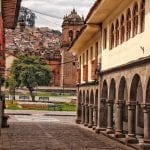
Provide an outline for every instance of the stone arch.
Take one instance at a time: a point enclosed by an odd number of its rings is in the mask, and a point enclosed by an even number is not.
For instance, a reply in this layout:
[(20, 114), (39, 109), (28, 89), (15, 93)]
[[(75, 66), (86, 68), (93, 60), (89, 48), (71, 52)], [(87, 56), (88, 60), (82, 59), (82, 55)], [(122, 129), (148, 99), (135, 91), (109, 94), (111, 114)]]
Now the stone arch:
[(115, 78), (112, 78), (110, 83), (109, 90), (109, 95), (108, 104), (107, 108), (108, 106), (107, 121), (107, 128), (110, 128), (111, 125), (111, 128), (116, 128), (115, 125), (116, 127), (117, 115), (117, 114), (115, 110), (117, 109), (113, 107), (115, 107), (115, 105), (114, 104), (116, 96), (116, 83), (114, 79)]
[(80, 90), (79, 92), (78, 99), (77, 112), (78, 118), (76, 119), (80, 122), (81, 122), (82, 108), (81, 104), (82, 100), (82, 91)]
[(82, 91), (80, 89), (78, 97), (78, 103), (81, 103), (82, 101)]
[(89, 91), (87, 89), (86, 98), (86, 104), (89, 104)]
[(131, 83), (130, 96), (130, 101), (132, 101), (136, 102), (136, 110), (134, 116), (135, 114), (135, 120), (132, 122), (135, 124), (135, 128), (136, 134), (143, 135), (144, 121), (143, 117), (144, 118), (143, 110), (141, 106), (141, 103), (143, 103), (143, 90), (140, 76), (137, 74), (135, 74), (133, 78)]
[(128, 95), (126, 94), (128, 94), (127, 91), (127, 85), (125, 77), (121, 77), (121, 79), (119, 85), (118, 99), (121, 100), (127, 101), (127, 99)]
[(97, 126), (98, 118), (98, 89), (96, 89), (95, 96), (95, 102), (94, 103), (95, 107), (95, 111), (94, 118), (95, 116), (94, 125)]
[(98, 89), (96, 89), (95, 96), (95, 106), (98, 106)]
[(111, 81), (109, 91), (109, 99), (111, 100), (115, 100), (116, 94), (116, 84), (114, 79), (111, 79)]
[(106, 102), (108, 98), (108, 89), (107, 82), (108, 81), (104, 80), (102, 86), (101, 101), (101, 126), (105, 128), (107, 127), (107, 103)]
[(82, 102), (85, 103), (85, 91), (83, 91), (83, 93)]
[(126, 131), (127, 131), (127, 127), (128, 117), (128, 106), (126, 105), (126, 101), (128, 101), (128, 94), (127, 83), (125, 77), (123, 77), (125, 76), (121, 77), (119, 85), (118, 94), (118, 100), (121, 100), (123, 104), (123, 117), (122, 115), (123, 119), (123, 130)]
[(132, 80), (130, 92), (130, 100), (133, 101), (143, 102), (143, 92), (141, 80), (139, 75), (138, 74), (134, 75), (134, 76)]
[(146, 93), (146, 103), (150, 103), (150, 76), (147, 84)]
[(90, 97), (90, 104), (94, 104), (94, 95), (93, 90), (91, 90)]
[(104, 80), (102, 88), (102, 97), (100, 98), (106, 98), (107, 100), (108, 96), (108, 88), (106, 80)]
[(85, 113), (85, 124), (83, 125), (87, 126), (89, 122), (89, 90), (87, 90), (86, 96), (86, 100)]

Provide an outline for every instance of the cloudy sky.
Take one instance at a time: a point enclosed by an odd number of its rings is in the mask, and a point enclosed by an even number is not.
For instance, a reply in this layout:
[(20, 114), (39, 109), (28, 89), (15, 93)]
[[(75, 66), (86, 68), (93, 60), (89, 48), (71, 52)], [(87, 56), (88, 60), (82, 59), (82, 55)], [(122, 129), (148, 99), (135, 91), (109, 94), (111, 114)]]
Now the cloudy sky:
[(69, 14), (72, 9), (75, 8), (80, 15), (86, 17), (87, 14), (90, 8), (93, 4), (96, 1), (94, 0), (22, 0), (22, 6), (26, 7), (34, 11), (37, 17), (36, 20), (36, 26), (42, 27), (45, 26), (55, 29), (61, 30), (61, 25), (63, 20), (62, 20), (65, 14)]

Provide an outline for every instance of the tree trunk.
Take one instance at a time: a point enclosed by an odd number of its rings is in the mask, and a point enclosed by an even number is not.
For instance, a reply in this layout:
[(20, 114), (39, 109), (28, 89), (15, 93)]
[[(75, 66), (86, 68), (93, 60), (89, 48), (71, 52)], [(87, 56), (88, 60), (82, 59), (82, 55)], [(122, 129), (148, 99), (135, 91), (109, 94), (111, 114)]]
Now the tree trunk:
[(31, 97), (33, 102), (35, 101), (35, 96), (33, 92), (33, 88), (32, 87), (28, 87), (30, 94)]
[(11, 89), (10, 92), (10, 93), (12, 100), (12, 105), (13, 103), (16, 99), (15, 98), (15, 89)]

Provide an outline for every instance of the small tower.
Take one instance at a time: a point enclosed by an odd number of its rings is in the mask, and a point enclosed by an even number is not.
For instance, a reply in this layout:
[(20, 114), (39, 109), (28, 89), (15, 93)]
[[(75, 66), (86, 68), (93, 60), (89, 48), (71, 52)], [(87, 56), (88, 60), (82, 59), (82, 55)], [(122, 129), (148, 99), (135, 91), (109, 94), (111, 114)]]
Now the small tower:
[(76, 57), (72, 55), (73, 54), (67, 51), (71, 43), (76, 37), (79, 33), (84, 24), (84, 18), (79, 16), (75, 9), (73, 9), (69, 15), (65, 15), (64, 18), (62, 25), (62, 35), (61, 50), (62, 58), (61, 73), (61, 77), (60, 82), (61, 80), (61, 86), (64, 87), (72, 87), (76, 86), (77, 77), (76, 77), (75, 73), (77, 70), (77, 63), (74, 63), (77, 61)]
[(78, 34), (84, 24), (84, 18), (79, 16), (75, 10), (74, 8), (69, 15), (64, 16), (64, 19), (62, 25), (62, 46), (66, 46), (70, 45), (70, 44), (73, 40)]

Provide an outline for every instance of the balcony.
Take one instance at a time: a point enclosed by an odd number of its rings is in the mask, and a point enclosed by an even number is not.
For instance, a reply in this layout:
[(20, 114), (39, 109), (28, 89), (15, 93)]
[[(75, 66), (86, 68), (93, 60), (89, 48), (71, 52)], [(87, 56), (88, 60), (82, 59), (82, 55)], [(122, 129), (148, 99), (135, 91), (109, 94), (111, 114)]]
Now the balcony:
[(84, 65), (83, 68), (83, 81), (88, 81), (88, 65)]
[(97, 60), (93, 60), (91, 63), (91, 79), (93, 80), (97, 80), (98, 78), (96, 72), (96, 70), (98, 66)]
[(79, 67), (77, 70), (77, 82), (80, 83), (81, 81), (81, 69)]

